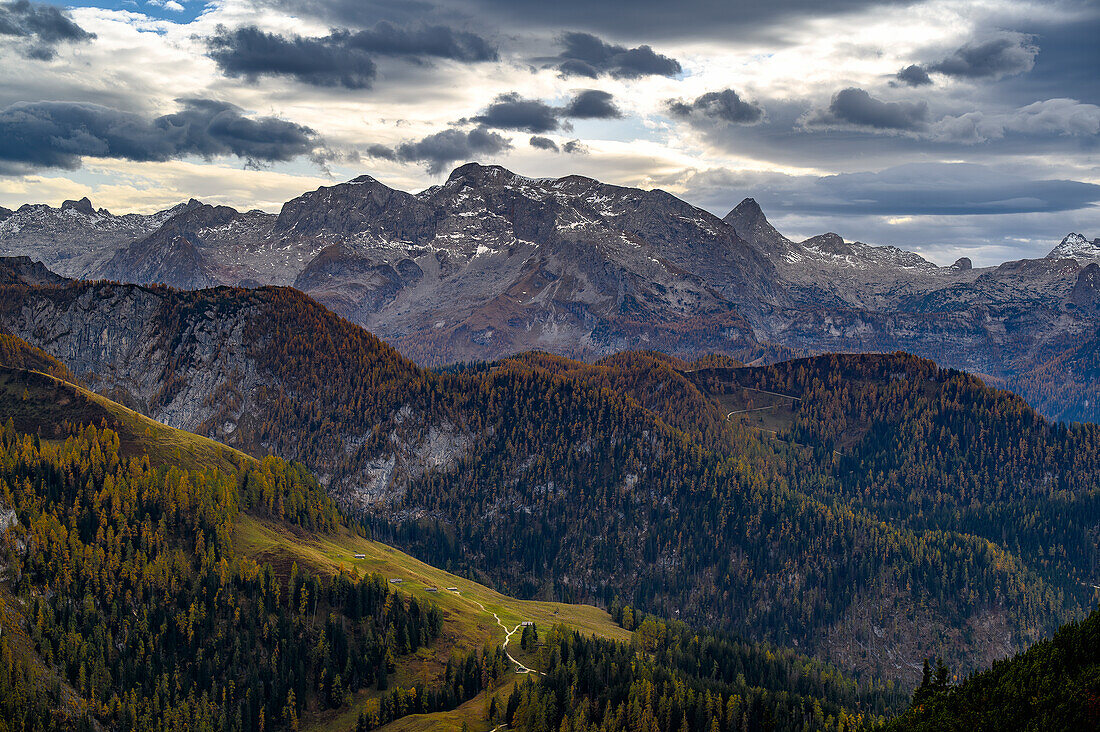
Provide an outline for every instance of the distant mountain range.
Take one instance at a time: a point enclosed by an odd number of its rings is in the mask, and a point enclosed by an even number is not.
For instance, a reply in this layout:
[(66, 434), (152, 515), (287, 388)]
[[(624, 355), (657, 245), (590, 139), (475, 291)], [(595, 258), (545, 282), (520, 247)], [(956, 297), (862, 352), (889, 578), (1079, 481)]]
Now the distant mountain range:
[(165, 284), (189, 290), (214, 286), (293, 285), (355, 323), (363, 325), (423, 365), (494, 359), (533, 348), (576, 357), (597, 357), (629, 348), (651, 348), (686, 357), (717, 351), (748, 361), (826, 352), (906, 351), (983, 375), (988, 381), (1014, 389), (1055, 419), (1100, 421), (1100, 337), (1100, 240), (1070, 233), (1047, 257), (975, 269), (966, 258), (944, 268), (901, 249), (848, 242), (829, 232), (797, 243), (777, 232), (753, 199), (745, 199), (722, 220), (665, 192), (611, 186), (589, 178), (529, 179), (498, 167), (470, 163), (455, 170), (445, 183), (414, 195), (389, 188), (369, 176), (310, 192), (285, 203), (278, 215), (189, 202), (155, 214), (116, 216), (84, 199), (60, 206), (26, 205), (13, 212), (0, 211), (0, 255), (27, 256), (65, 277)]

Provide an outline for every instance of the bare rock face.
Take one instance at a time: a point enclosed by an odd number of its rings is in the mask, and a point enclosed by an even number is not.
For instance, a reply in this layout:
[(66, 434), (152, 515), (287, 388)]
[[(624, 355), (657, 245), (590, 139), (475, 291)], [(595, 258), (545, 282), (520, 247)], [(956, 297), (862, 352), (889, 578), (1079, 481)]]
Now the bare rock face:
[(264, 249), (263, 236), (270, 231), (274, 216), (260, 212), (240, 213), (230, 207), (206, 205), (192, 199), (177, 213), (166, 220), (158, 229), (116, 253), (103, 267), (102, 274), (108, 279), (145, 283), (163, 283), (185, 289), (198, 289), (225, 284), (236, 286), (249, 279), (260, 282), (271, 280), (285, 285), (287, 275), (278, 273), (281, 263), (273, 253)]
[(500, 167), (471, 164), (456, 169), (445, 183), (414, 196), (389, 189), (368, 176), (308, 194), (285, 204), (272, 232), (279, 240), (319, 252), (293, 282), (322, 302), (390, 341), (416, 359), (430, 363), (498, 357), (533, 347), (577, 354), (605, 354), (639, 342), (680, 352), (696, 348), (694, 330), (720, 330), (731, 348), (751, 348), (755, 339), (730, 298), (685, 269), (706, 242), (714, 270), (722, 272), (724, 288), (743, 300), (767, 284), (769, 264), (715, 218), (663, 193), (619, 188), (576, 176), (553, 181), (526, 179)]
[(60, 285), (70, 281), (51, 271), (40, 262), (35, 262), (27, 257), (0, 257), (0, 286), (17, 285), (37, 286), (44, 285)]
[[(193, 319), (174, 350), (162, 327), (167, 293), (128, 285), (106, 284), (27, 294), (18, 306), (10, 306), (2, 319), (2, 328), (48, 346), (48, 351), (97, 388), (171, 426), (193, 431), (212, 412), (210, 407), (200, 406), (234, 370), (233, 353), (226, 346), (241, 342), (242, 312), (236, 324), (218, 323), (216, 329), (225, 331), (225, 337), (215, 337), (212, 316)], [(163, 378), (173, 364), (184, 361), (188, 364), (186, 385), (173, 391), (164, 390)]]
[(1100, 264), (1093, 262), (1082, 269), (1078, 275), (1077, 280), (1068, 298), (1068, 303), (1078, 310), (1084, 313), (1097, 313), (1100, 308)]
[[(266, 325), (277, 290), (214, 290), (188, 293), (162, 287), (80, 282), (67, 287), (0, 287), (0, 331), (15, 334), (60, 359), (92, 389), (170, 426), (201, 434), (253, 454), (276, 452), (289, 459), (300, 459), (301, 436), (289, 436), (277, 445), (265, 436), (263, 425), (273, 407), (271, 395), (287, 395), (298, 405), (315, 397), (261, 364), (272, 339)], [(333, 494), (347, 505), (360, 507), (399, 500), (404, 483), (429, 471), (450, 469), (472, 446), (474, 437), (452, 418), (405, 409), (383, 416), (377, 425), (390, 439), (368, 451), (362, 448), (374, 425), (355, 428), (336, 420), (325, 436), (334, 449), (310, 465)], [(375, 341), (381, 358), (398, 364), (392, 374), (416, 369), (386, 346)], [(302, 308), (313, 310), (314, 318), (339, 320), (298, 293)]]

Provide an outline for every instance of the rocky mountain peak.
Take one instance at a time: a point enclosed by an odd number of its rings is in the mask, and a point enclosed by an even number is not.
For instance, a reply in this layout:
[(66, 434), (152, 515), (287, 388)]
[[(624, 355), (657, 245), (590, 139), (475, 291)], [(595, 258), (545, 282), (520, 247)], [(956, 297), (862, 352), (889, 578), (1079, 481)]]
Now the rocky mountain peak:
[(831, 254), (844, 255), (853, 254), (853, 247), (845, 243), (842, 237), (837, 234), (832, 232), (823, 234), (812, 237), (802, 242), (803, 246), (808, 248), (815, 249)]
[(60, 207), (62, 211), (71, 209), (88, 216), (92, 216), (96, 213), (88, 197), (84, 197), (78, 200), (65, 200)]
[(952, 269), (962, 271), (972, 270), (973, 266), (972, 261), (969, 257), (960, 257), (951, 267)]
[(500, 165), (483, 165), (471, 162), (461, 166), (453, 170), (447, 179), (446, 186), (467, 185), (478, 187), (482, 186), (507, 185), (515, 182), (520, 177)]
[(779, 248), (786, 250), (789, 246), (789, 241), (770, 224), (758, 203), (752, 198), (745, 198), (722, 219), (731, 226), (740, 238), (762, 249), (766, 250)]
[(346, 185), (364, 185), (368, 186), (381, 185), (385, 185), (369, 174), (362, 174), (347, 182)]
[(408, 193), (391, 188), (369, 175), (362, 175), (348, 182), (330, 186), (324, 186), (286, 202), (280, 211), (274, 225), (274, 232), (285, 235), (292, 233), (299, 236), (315, 236), (321, 234), (330, 234), (340, 236), (351, 236), (366, 230), (378, 217), (395, 215), (418, 206), (416, 198)]
[(228, 206), (205, 204), (192, 199), (189, 203), (177, 214), (170, 219), (165, 225), (165, 229), (175, 230), (190, 227), (223, 225), (234, 219), (240, 213), (235, 209)]
[(730, 211), (726, 218), (736, 217), (739, 220), (748, 223), (754, 223), (760, 220), (767, 220), (761, 208), (754, 198), (748, 197), (739, 203), (734, 209)]
[(1070, 233), (1048, 254), (1046, 258), (1055, 259), (1100, 260), (1100, 239), (1095, 239), (1090, 242), (1085, 236), (1077, 233)]
[(13, 211), (4, 207), (0, 207), (0, 222), (8, 218), (13, 215)]

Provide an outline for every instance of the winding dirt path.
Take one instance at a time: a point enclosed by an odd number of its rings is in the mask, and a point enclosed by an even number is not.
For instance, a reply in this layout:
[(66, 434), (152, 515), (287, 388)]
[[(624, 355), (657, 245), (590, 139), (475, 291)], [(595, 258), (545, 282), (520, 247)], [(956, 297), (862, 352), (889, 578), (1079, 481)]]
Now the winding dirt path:
[(541, 675), (545, 675), (545, 673), (527, 667), (516, 659), (508, 652), (507, 647), (512, 636), (522, 627), (522, 623), (518, 624), (510, 630), (503, 623), (495, 612), (488, 611), (483, 604), (472, 598), (464, 598), (479, 606), (482, 611), (493, 616), (497, 623), (506, 633), (505, 641), (503, 645), (504, 652), (510, 661), (516, 665), (516, 673), (535, 673)]

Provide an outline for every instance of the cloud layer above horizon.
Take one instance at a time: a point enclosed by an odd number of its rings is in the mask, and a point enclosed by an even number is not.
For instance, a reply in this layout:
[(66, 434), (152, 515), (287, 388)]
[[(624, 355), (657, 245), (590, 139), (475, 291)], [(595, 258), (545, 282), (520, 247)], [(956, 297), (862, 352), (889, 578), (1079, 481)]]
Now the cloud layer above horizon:
[(157, 209), (193, 196), (244, 208), (271, 208), (306, 189), (367, 173), (395, 187), (414, 191), (436, 183), (453, 167), (471, 160), (498, 163), (537, 178), (578, 173), (621, 185), (660, 187), (722, 215), (746, 196), (755, 197), (779, 229), (796, 238), (834, 229), (846, 238), (907, 247), (941, 262), (966, 254), (980, 264), (1045, 252), (1070, 229), (1100, 237), (1100, 49), (1100, 6), (1091, 0), (841, 0), (827, 4), (805, 0), (687, 0), (676, 5), (649, 0), (621, 3), (515, 0), (81, 0), (73, 5), (0, 0), (0, 206), (82, 197), (118, 211)]

